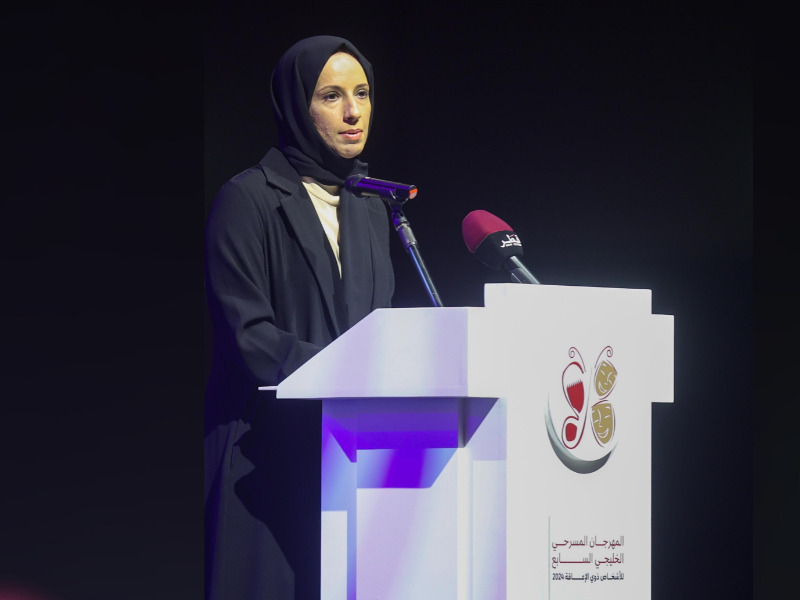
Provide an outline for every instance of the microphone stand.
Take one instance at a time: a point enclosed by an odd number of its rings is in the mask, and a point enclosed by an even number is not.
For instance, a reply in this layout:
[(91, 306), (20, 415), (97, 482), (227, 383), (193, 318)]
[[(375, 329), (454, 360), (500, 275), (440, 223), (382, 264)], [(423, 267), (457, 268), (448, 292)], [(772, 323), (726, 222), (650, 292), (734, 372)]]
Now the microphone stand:
[(535, 277), (522, 263), (517, 256), (511, 256), (506, 262), (506, 267), (510, 272), (511, 276), (515, 283), (532, 284), (541, 284)]
[(398, 201), (396, 197), (392, 192), (391, 197), (382, 196), (391, 210), (392, 221), (399, 236), (406, 250), (411, 256), (434, 306), (439, 307), (444, 306), (434, 284), (420, 253), (416, 239), (411, 229), (408, 221), (402, 211), (402, 205), (404, 201)]

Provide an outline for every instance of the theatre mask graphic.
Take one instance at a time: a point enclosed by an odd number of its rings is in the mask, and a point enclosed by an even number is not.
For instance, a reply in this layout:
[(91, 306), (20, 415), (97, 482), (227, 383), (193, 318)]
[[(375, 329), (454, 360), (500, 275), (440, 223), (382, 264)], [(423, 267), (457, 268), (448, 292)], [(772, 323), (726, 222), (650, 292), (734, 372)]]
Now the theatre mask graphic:
[(573, 471), (584, 474), (596, 471), (606, 464), (613, 452), (617, 441), (616, 431), (617, 421), (615, 413), (613, 396), (619, 374), (611, 359), (614, 355), (614, 349), (610, 346), (603, 347), (592, 368), (587, 368), (579, 350), (574, 346), (569, 348), (561, 378), (561, 391), (548, 396), (546, 420), (549, 439), (556, 454), (563, 464)]

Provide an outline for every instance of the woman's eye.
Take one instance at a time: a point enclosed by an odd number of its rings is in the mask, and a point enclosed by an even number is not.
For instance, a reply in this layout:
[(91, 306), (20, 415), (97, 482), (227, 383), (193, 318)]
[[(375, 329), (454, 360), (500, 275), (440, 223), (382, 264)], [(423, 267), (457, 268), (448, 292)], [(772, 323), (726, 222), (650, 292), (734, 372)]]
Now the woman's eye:
[(332, 92), (328, 93), (323, 96), (323, 100), (330, 101), (335, 100), (338, 96), (335, 92)]
[(369, 92), (368, 90), (362, 89), (355, 93), (358, 98), (365, 99), (369, 97)]

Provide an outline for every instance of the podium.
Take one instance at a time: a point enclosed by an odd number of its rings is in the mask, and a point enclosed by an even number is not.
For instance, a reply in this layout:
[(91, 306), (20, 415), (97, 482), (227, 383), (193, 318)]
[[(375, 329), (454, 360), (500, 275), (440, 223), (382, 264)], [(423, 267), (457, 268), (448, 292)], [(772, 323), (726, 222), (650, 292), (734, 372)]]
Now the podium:
[(483, 307), (381, 309), (374, 311), (276, 387), (278, 398), (322, 399), (321, 600), (395, 600), (650, 599), (651, 589), (651, 403), (673, 401), (673, 316), (652, 314), (650, 290), (509, 284), (486, 284)]

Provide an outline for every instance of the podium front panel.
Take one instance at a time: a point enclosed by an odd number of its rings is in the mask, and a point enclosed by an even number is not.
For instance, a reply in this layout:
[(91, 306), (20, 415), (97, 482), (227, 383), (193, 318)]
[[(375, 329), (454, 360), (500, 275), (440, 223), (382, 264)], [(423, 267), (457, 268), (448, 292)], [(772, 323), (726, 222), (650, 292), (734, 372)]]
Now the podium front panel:
[(384, 309), (373, 313), (277, 387), (279, 397), (323, 398), (322, 448), (322, 600), (351, 600), (356, 598), (486, 600), (650, 598), (651, 569), (651, 402), (672, 402), (672, 316), (652, 315), (650, 290), (487, 284), (484, 308)]

